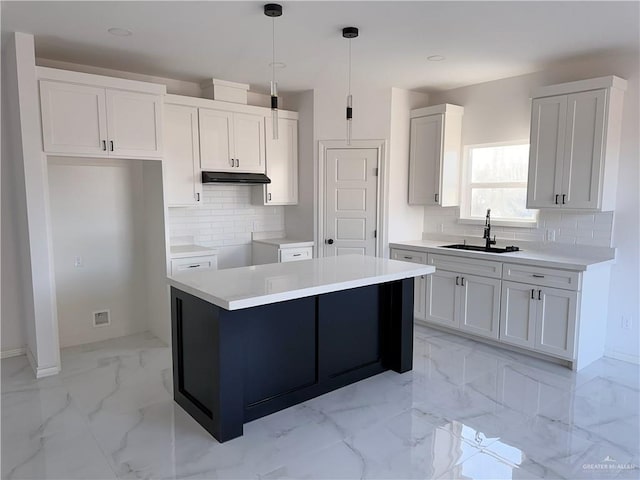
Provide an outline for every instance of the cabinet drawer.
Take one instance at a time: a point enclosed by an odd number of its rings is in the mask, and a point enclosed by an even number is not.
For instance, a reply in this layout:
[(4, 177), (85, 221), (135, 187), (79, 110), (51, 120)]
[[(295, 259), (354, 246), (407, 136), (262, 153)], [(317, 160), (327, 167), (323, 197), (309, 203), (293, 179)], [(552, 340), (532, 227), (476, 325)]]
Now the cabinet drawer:
[(399, 249), (391, 249), (391, 259), (396, 260), (409, 262), (413, 263), (426, 264), (427, 262), (427, 252), (422, 252)]
[(575, 291), (580, 290), (580, 279), (581, 277), (579, 272), (539, 267), (527, 265), (509, 264), (504, 264), (504, 272), (503, 279), (518, 282), (535, 284), (536, 285), (554, 287)]
[(180, 272), (194, 270), (217, 269), (217, 256), (204, 256), (181, 258), (171, 260), (171, 273), (172, 275)]
[(502, 275), (502, 263), (494, 261), (471, 259), (447, 255), (433, 254), (429, 254), (428, 264), (436, 267), (437, 269), (483, 276), (494, 278), (500, 278)]
[(312, 247), (302, 247), (300, 248), (295, 248), (281, 249), (279, 254), (281, 263), (295, 261), (310, 259), (312, 258)]

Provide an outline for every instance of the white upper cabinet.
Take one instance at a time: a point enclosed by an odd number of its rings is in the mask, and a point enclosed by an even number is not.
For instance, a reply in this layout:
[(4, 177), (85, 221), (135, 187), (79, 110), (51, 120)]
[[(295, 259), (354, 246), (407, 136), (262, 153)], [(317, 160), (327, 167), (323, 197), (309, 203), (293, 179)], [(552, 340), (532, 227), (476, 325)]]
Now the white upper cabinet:
[(437, 206), (454, 206), (459, 204), (459, 181), (461, 153), (461, 136), (463, 108), (459, 106), (448, 104), (411, 110), (409, 173), (409, 204)]
[(260, 115), (199, 108), (200, 121), (201, 163), (202, 170), (234, 172), (265, 173), (265, 150), (264, 117)]
[(198, 109), (194, 107), (170, 104), (166, 104), (164, 112), (164, 160), (165, 182), (165, 196), (168, 206), (186, 206), (197, 205), (201, 202), (202, 190), (199, 148), (198, 121)]
[(233, 114), (229, 112), (199, 108), (200, 161), (202, 170), (217, 171), (235, 171), (235, 161), (233, 153)]
[(162, 101), (160, 96), (150, 94), (108, 89), (106, 93), (107, 113), (107, 128), (109, 135), (109, 150), (112, 155), (123, 157), (157, 157), (162, 155), (161, 117)]
[(166, 86), (42, 67), (37, 67), (39, 79), (44, 152), (78, 156), (162, 159), (162, 95), (166, 90)]
[(40, 90), (44, 149), (47, 152), (87, 154), (94, 156), (107, 156), (107, 131), (105, 89), (95, 87), (48, 81), (40, 81)]
[(279, 137), (276, 141), (272, 137), (272, 119), (268, 116), (265, 120), (266, 140), (266, 174), (272, 183), (254, 187), (252, 202), (261, 205), (292, 205), (298, 203), (298, 120), (279, 117)]
[(530, 153), (527, 204), (527, 208), (555, 208), (597, 210), (611, 210), (615, 208), (615, 186), (617, 182), (618, 157), (622, 112), (623, 93), (626, 87), (626, 81), (612, 76), (541, 88), (533, 93), (532, 107)]

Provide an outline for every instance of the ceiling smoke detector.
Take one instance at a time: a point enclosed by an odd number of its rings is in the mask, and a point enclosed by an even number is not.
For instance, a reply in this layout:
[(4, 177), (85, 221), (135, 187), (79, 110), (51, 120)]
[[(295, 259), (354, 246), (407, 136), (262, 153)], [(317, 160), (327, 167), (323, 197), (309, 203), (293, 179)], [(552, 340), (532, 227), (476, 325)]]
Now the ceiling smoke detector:
[(123, 28), (116, 27), (112, 27), (107, 30), (107, 32), (115, 36), (126, 37), (126, 36), (130, 36), (134, 33), (131, 30)]

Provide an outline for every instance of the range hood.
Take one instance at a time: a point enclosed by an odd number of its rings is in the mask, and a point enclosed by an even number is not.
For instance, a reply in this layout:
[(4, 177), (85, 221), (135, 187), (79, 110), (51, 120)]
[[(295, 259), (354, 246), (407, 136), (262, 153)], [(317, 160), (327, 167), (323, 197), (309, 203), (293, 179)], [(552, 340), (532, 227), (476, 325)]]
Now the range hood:
[(272, 182), (265, 174), (259, 173), (222, 172), (202, 171), (202, 183), (225, 183), (248, 184), (268, 184)]

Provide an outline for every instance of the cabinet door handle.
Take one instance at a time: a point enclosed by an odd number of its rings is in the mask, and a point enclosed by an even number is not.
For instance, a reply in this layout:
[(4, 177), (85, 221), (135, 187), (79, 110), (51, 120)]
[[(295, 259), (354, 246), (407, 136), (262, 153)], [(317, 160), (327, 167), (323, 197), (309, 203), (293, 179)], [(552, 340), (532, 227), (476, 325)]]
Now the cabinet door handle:
[(455, 282), (456, 286), (459, 286), (459, 276), (456, 276), (456, 278)]
[(234, 167), (234, 159), (230, 158), (229, 161), (231, 167)]
[(112, 151), (113, 153), (114, 149), (114, 142), (112, 139), (110, 142), (110, 151)]
[(196, 193), (196, 199), (199, 203), (200, 199), (200, 193)]
[(556, 206), (558, 204), (559, 194), (556, 194), (555, 197), (555, 202)]
[(106, 140), (102, 140), (102, 150), (105, 151), (107, 150)]
[(538, 290), (538, 300), (541, 300), (541, 290)]
[(531, 299), (536, 299), (534, 298), (535, 290), (536, 289), (531, 289)]
[(535, 274), (531, 275), (535, 278), (545, 278), (545, 276), (543, 275)]
[(566, 203), (565, 199), (566, 201), (566, 194), (562, 194), (562, 204), (565, 204)]
[(464, 286), (465, 285), (464, 282), (465, 281), (464, 277), (461, 277), (461, 286)]
[(438, 203), (439, 201), (439, 194), (437, 193), (436, 192), (434, 196), (435, 200), (435, 203)]
[(270, 193), (268, 193), (268, 201), (271, 201), (272, 199), (272, 194)]
[(235, 160), (236, 164), (236, 167), (239, 167), (239, 159), (237, 159)]

